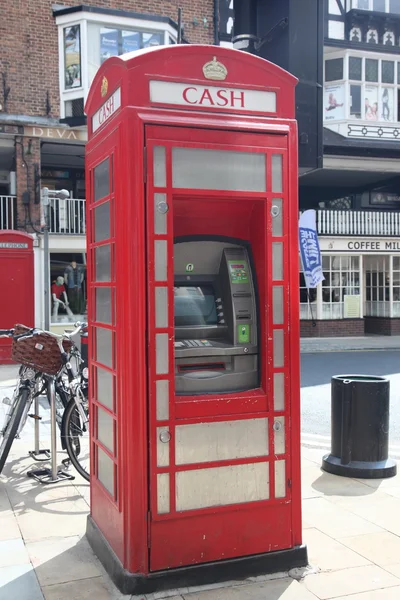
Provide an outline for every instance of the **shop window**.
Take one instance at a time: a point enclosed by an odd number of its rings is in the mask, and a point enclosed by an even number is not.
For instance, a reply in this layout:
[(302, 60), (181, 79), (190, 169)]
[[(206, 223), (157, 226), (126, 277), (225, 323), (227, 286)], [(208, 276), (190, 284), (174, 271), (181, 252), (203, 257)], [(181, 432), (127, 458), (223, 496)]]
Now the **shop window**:
[(389, 0), (389, 12), (397, 14), (400, 14), (400, 0)]
[(86, 320), (86, 277), (85, 254), (50, 253), (50, 260), (51, 292), (51, 324), (64, 323), (72, 323)]
[(349, 57), (349, 78), (350, 80), (361, 81), (362, 79), (362, 59), (358, 57)]
[(389, 261), (390, 257), (386, 256), (368, 256), (364, 258), (365, 266), (365, 292), (366, 294), (365, 311), (366, 316), (381, 317), (388, 317), (390, 314), (390, 288)]
[(394, 67), (395, 63), (392, 61), (387, 61), (383, 60), (381, 63), (381, 82), (384, 83), (390, 84), (394, 84)]
[(361, 85), (350, 85), (350, 116), (357, 118), (361, 118)]
[(305, 282), (304, 276), (302, 270), (300, 270), (300, 319), (305, 320), (309, 320), (316, 317), (316, 309), (317, 289), (307, 289)]
[(374, 59), (366, 59), (365, 62), (365, 81), (372, 82), (378, 82), (378, 77), (379, 61)]
[(386, 0), (373, 0), (372, 6), (372, 10), (374, 11), (381, 12), (385, 12), (386, 10)]
[(339, 319), (346, 318), (345, 309), (345, 300), (346, 296), (360, 296), (360, 273), (359, 258), (351, 256), (322, 256), (322, 263), (325, 279), (322, 283), (322, 319)]
[(325, 61), (325, 81), (327, 82), (339, 80), (343, 80), (343, 58), (338, 58)]

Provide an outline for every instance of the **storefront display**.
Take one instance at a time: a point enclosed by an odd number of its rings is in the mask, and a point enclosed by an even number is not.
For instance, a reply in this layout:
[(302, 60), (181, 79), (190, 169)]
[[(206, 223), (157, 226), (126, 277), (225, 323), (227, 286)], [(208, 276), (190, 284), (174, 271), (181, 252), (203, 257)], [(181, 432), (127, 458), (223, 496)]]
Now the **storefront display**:
[(66, 253), (51, 253), (50, 259), (52, 309), (51, 320), (52, 324), (80, 321), (84, 319), (86, 312), (86, 275), (85, 256), (81, 254), (77, 255)]

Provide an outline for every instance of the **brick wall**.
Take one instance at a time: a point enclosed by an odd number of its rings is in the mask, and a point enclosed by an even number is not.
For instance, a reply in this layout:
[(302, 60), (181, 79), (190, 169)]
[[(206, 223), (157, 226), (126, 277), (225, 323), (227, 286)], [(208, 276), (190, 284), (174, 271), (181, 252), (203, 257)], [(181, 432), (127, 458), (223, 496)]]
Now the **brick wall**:
[(355, 337), (364, 335), (364, 319), (342, 319), (340, 320), (317, 320), (314, 328), (311, 320), (300, 320), (300, 337)]
[[(29, 0), (21, 1), (11, 0), (2, 12), (0, 23), (0, 101), (1, 110), (5, 110), (2, 77), (6, 78), (6, 87), (10, 88), (6, 109), (9, 114), (47, 116), (46, 104), (48, 95), (51, 109), (49, 115), (58, 119), (60, 106), (59, 93), (58, 37), (57, 29), (51, 8), (55, 0)], [(177, 21), (178, 7), (182, 7), (185, 36), (191, 43), (200, 43), (209, 44), (213, 43), (213, 0), (85, 0), (82, 4), (104, 8), (116, 9), (146, 14), (165, 16)], [(62, 0), (55, 3), (59, 5), (74, 6), (81, 4), (76, 0)], [(207, 18), (208, 28), (203, 27), (202, 19)], [(195, 18), (199, 24), (193, 25)]]
[(371, 334), (384, 335), (400, 335), (400, 319), (393, 318), (375, 317), (365, 317), (365, 333)]

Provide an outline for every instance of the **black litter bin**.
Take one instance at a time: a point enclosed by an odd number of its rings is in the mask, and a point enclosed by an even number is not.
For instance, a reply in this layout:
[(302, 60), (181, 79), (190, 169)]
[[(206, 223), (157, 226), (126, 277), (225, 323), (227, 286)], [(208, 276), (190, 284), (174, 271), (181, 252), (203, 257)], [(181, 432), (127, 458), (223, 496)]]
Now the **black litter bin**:
[(336, 475), (361, 478), (387, 478), (396, 475), (397, 469), (396, 462), (388, 458), (389, 442), (389, 380), (383, 377), (360, 375), (339, 375), (332, 377), (331, 385), (331, 453), (323, 458), (322, 468), (326, 471)]

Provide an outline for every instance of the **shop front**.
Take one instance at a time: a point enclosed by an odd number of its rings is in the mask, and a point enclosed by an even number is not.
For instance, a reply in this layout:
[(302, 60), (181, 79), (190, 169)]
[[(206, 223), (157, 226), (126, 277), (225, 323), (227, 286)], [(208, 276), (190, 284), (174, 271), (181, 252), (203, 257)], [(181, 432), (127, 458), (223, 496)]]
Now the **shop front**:
[(390, 335), (400, 334), (400, 242), (398, 238), (388, 238), (320, 237), (323, 270), (325, 279), (315, 290), (306, 291), (303, 276), (300, 272), (300, 295), (301, 335), (307, 337), (361, 336), (365, 334)]

